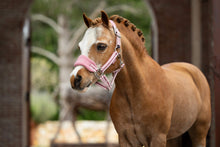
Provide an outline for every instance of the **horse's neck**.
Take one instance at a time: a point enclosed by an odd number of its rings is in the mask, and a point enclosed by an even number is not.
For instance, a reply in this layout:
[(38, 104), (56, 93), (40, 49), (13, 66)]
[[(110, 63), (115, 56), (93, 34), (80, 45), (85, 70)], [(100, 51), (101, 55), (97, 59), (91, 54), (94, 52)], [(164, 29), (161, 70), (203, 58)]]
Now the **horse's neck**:
[(127, 38), (122, 36), (122, 47), (123, 53), (122, 51), (123, 60), (125, 64), (125, 66), (119, 73), (116, 79), (116, 86), (118, 89), (122, 89), (126, 90), (129, 88), (130, 90), (139, 88), (144, 86), (148, 87), (153, 81), (152, 81), (155, 77), (155, 75), (160, 74), (162, 71), (161, 67), (145, 52), (144, 51), (141, 55), (139, 52), (130, 42)]

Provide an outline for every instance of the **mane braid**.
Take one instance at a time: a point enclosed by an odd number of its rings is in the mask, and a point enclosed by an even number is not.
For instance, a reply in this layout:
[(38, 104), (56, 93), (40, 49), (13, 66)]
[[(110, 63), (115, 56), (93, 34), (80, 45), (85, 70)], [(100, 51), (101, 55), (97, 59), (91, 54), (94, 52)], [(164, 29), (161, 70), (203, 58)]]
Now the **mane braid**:
[[(136, 33), (136, 35), (131, 35), (129, 34), (125, 36), (128, 38), (130, 38), (131, 43), (134, 45), (135, 45), (136, 49), (138, 48), (140, 53), (143, 54), (143, 52), (146, 52), (145, 43), (145, 39), (143, 35), (143, 33), (140, 29), (136, 28), (136, 27), (133, 23), (132, 24), (129, 20), (117, 15), (113, 15), (109, 18), (120, 25), (118, 26), (120, 31), (120, 27), (122, 31), (123, 30), (125, 31), (122, 33)], [(132, 41), (135, 39), (136, 39), (136, 41)], [(123, 28), (125, 29), (122, 29)]]
[[(145, 47), (145, 39), (141, 30), (137, 28), (136, 27), (134, 24), (129, 21), (129, 20), (117, 15), (114, 15), (110, 17), (110, 19), (119, 24), (122, 24), (118, 26), (120, 31), (121, 31), (120, 28), (125, 31), (122, 33), (126, 33), (123, 35), (127, 35), (126, 36), (139, 52), (141, 56), (142, 54), (143, 56), (144, 52), (148, 52), (147, 51)], [(95, 27), (103, 23), (102, 22), (102, 21), (100, 17), (99, 17), (95, 19), (91, 22), (92, 27)], [(130, 35), (130, 33), (137, 33), (134, 35)], [(135, 42), (134, 40), (135, 38)]]

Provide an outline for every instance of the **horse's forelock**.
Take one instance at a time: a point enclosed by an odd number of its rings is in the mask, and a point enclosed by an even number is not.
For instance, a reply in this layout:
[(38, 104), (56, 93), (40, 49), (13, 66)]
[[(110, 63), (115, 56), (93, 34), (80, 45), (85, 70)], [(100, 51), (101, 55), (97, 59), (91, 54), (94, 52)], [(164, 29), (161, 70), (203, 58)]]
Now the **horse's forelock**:
[(91, 21), (93, 22), (91, 23), (92, 27), (95, 27), (101, 24), (102, 24), (102, 22), (101, 18), (97, 17), (99, 18), (97, 18)]

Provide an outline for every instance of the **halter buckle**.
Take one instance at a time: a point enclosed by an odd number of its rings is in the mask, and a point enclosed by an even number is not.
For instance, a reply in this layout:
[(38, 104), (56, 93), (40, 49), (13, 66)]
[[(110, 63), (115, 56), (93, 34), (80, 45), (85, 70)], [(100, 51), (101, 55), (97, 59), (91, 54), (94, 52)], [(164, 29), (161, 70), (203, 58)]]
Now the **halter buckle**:
[(95, 75), (97, 79), (100, 79), (104, 74), (100, 68), (95, 72), (94, 71), (94, 75)]

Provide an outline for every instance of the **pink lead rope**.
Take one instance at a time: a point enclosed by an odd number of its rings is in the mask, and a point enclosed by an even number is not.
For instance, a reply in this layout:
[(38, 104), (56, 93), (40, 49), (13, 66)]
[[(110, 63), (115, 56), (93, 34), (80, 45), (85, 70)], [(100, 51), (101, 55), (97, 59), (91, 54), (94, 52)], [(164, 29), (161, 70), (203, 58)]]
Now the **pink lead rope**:
[[(82, 55), (80, 55), (74, 65), (74, 67), (79, 66), (83, 66), (88, 70), (91, 72), (93, 72), (95, 75), (100, 81), (96, 82), (96, 84), (102, 87), (107, 90), (109, 90), (113, 87), (114, 81), (117, 75), (120, 71), (124, 65), (124, 63), (122, 62), (120, 53), (117, 52), (117, 48), (118, 50), (121, 46), (121, 38), (120, 33), (115, 24), (111, 19), (110, 21), (113, 27), (115, 35), (116, 35), (116, 45), (115, 50), (107, 62), (100, 68), (98, 68), (95, 62), (86, 56)], [(104, 73), (117, 59), (117, 56), (120, 60), (120, 68), (119, 68), (112, 72), (113, 77), (110, 83), (109, 81)]]

